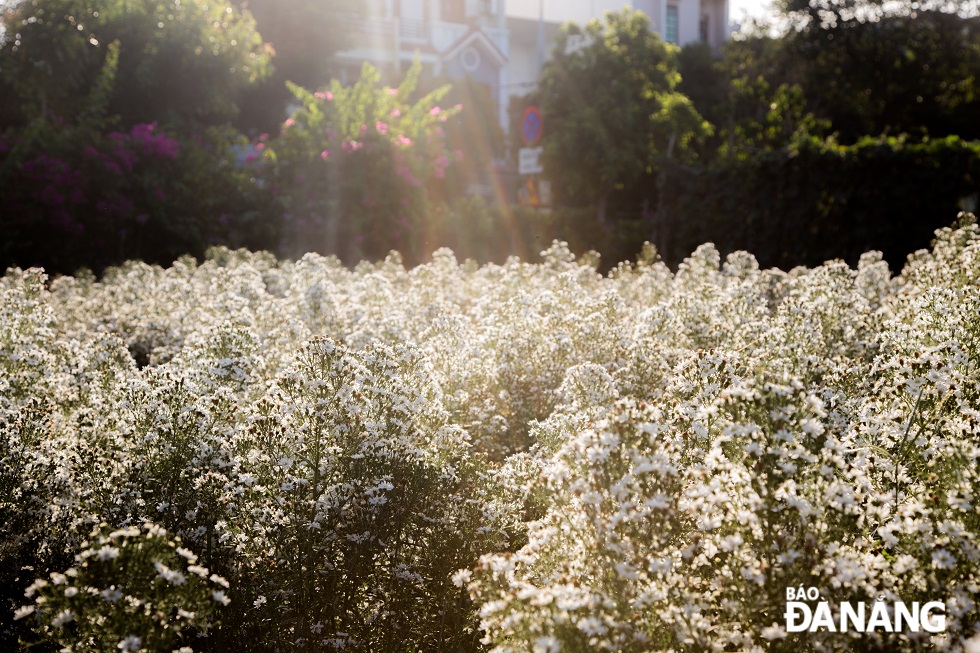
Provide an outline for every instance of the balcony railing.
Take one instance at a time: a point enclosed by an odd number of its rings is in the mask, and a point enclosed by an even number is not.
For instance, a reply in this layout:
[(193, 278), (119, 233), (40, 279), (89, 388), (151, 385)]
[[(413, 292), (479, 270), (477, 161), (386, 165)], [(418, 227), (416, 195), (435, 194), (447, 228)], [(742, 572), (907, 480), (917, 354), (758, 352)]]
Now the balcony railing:
[(380, 17), (373, 17), (350, 13), (342, 15), (340, 19), (347, 34), (352, 35), (356, 41), (358, 35), (371, 36), (375, 37), (381, 36), (393, 38), (395, 34), (395, 24), (392, 20)]
[[(355, 43), (366, 39), (376, 43), (381, 36), (384, 43), (394, 44), (396, 35), (402, 43), (413, 45), (429, 44), (438, 52), (446, 50), (467, 34), (474, 27), (472, 24), (440, 21), (430, 21), (408, 18), (390, 18), (366, 16), (359, 14), (345, 14), (341, 19), (348, 34), (352, 35)], [(483, 26), (482, 30), (502, 52), (508, 53), (508, 30)]]
[(402, 40), (413, 42), (422, 43), (428, 42), (430, 35), (429, 26), (427, 22), (423, 20), (402, 18), (399, 22), (399, 33)]

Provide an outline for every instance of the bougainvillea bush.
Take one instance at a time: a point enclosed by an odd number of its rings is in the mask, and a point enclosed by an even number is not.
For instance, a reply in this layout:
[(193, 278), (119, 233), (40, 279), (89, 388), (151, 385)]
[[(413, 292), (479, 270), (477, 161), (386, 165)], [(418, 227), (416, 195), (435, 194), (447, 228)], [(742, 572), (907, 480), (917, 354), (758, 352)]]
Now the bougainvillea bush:
[(458, 113), (462, 105), (446, 108), (439, 105), (452, 88), (447, 84), (423, 95), (417, 92), (422, 66), (417, 59), (397, 87), (381, 86), (382, 72), (365, 62), (357, 82), (345, 88), (338, 79), (316, 92), (288, 83), (298, 108), (283, 124), (279, 137), (257, 145), (263, 155), (255, 162), (281, 203), (286, 234), (282, 248), (286, 253), (316, 251), (337, 255), (347, 262), (381, 258), (394, 247), (413, 262), (432, 251), (423, 251), (426, 244), (425, 220), (432, 212), (431, 194), (442, 186), (449, 168), (463, 153), (449, 151), (445, 128), (447, 120)]
[[(462, 264), (446, 249), (424, 265), (407, 270), (397, 255), (352, 269), (317, 254), (282, 262), (268, 254), (216, 249), (202, 262), (184, 257), (167, 269), (133, 261), (100, 278), (46, 277), (41, 270), (9, 270), (0, 282), (0, 641), (2, 650), (243, 651), (884, 651), (975, 650), (980, 589), (980, 257), (980, 228), (966, 215), (895, 275), (875, 252), (865, 255), (856, 269), (834, 261), (812, 269), (764, 270), (745, 252), (722, 258), (705, 244), (672, 273), (649, 247), (637, 261), (599, 276), (596, 257), (577, 258), (557, 242), (536, 263)], [(832, 604), (944, 603), (944, 631), (794, 632), (786, 627), (787, 589), (812, 590)]]
[(182, 137), (156, 123), (137, 123), (127, 128), (40, 118), (23, 130), (0, 133), (0, 189), (5, 203), (0, 215), (0, 264), (41, 265), (52, 271), (71, 273), (84, 266), (98, 271), (131, 258), (165, 263), (186, 252), (202, 255), (211, 244), (219, 243), (253, 247), (274, 246), (279, 234), (277, 215), (270, 199), (258, 187), (253, 171), (232, 166), (228, 150), (244, 139), (229, 128), (202, 128), (194, 138)]

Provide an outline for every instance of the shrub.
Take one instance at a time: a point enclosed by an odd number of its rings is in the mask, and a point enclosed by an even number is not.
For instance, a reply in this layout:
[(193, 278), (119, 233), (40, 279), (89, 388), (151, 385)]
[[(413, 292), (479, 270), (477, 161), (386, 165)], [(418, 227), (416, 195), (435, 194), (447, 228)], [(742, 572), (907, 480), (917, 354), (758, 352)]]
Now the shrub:
[(231, 132), (215, 128), (199, 138), (179, 138), (155, 123), (137, 124), (129, 128), (103, 131), (89, 124), (70, 125), (57, 120), (38, 120), (25, 130), (6, 134), (6, 151), (0, 147), (0, 182), (6, 204), (0, 226), (7, 236), (0, 248), (0, 266), (41, 265), (51, 272), (72, 272), (82, 267), (100, 270), (133, 257), (168, 264), (183, 253), (201, 256), (209, 245), (219, 242), (231, 246), (271, 247), (276, 244), (277, 225), (275, 215), (250, 170), (232, 168), (225, 153), (238, 138)]
[[(170, 650), (177, 642), (187, 642), (189, 634), (206, 635), (217, 604), (228, 605), (227, 581), (197, 564), (197, 556), (169, 537), (166, 531), (155, 525), (134, 526), (111, 531), (102, 523), (76, 557), (76, 566), (49, 575), (49, 579), (38, 579), (27, 589), (27, 596), (34, 602), (18, 609), (14, 618), (32, 617), (38, 622), (37, 630), (69, 651), (96, 651), (103, 653)], [(191, 653), (191, 646), (182, 646), (180, 653)]]
[(898, 138), (867, 138), (847, 147), (807, 136), (792, 147), (744, 158), (728, 158), (699, 169), (676, 166), (667, 169), (661, 216), (648, 212), (647, 231), (673, 266), (708, 238), (725, 254), (742, 249), (753, 252), (764, 267), (813, 266), (831, 258), (840, 258), (855, 266), (863, 251), (879, 250), (894, 268), (900, 267), (908, 255), (929, 245), (932, 234), (967, 204), (975, 204), (980, 187), (980, 145), (951, 137), (915, 143)]
[(356, 84), (345, 88), (336, 79), (329, 87), (315, 92), (289, 85), (301, 107), (284, 123), (281, 134), (264, 156), (275, 162), (273, 188), (281, 199), (290, 240), (284, 246), (288, 254), (313, 250), (338, 255), (345, 261), (379, 258), (396, 248), (413, 260), (417, 260), (424, 236), (422, 232), (430, 207), (426, 194), (444, 178), (453, 158), (446, 145), (443, 123), (460, 108), (444, 109), (437, 104), (450, 90), (446, 85), (412, 102), (422, 65), (416, 61), (398, 88), (380, 87), (381, 72), (366, 63)]

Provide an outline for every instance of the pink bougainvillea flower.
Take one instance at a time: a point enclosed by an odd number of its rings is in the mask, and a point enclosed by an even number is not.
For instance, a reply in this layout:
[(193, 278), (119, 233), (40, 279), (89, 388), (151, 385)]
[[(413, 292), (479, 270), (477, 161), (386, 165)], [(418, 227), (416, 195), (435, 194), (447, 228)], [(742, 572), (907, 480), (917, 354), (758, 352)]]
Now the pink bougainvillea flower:
[(160, 135), (148, 140), (144, 143), (144, 149), (149, 153), (163, 158), (174, 159), (178, 156), (179, 150), (179, 145), (177, 141), (164, 135)]
[(409, 146), (413, 143), (411, 139), (404, 135), (399, 135), (397, 138), (397, 144), (405, 146)]
[(131, 136), (139, 140), (142, 140), (150, 136), (154, 131), (158, 123), (154, 122), (152, 123), (140, 123), (133, 126), (130, 132)]
[(399, 117), (401, 114), (401, 110), (397, 108), (393, 110), (392, 111), (390, 115), (395, 118)]
[(287, 118), (284, 124), (285, 127), (290, 127), (294, 125), (296, 121), (292, 118)]
[(398, 166), (396, 169), (396, 174), (412, 187), (420, 187), (421, 183), (411, 170), (406, 166)]
[(45, 204), (54, 206), (55, 205), (60, 205), (64, 203), (65, 199), (64, 195), (53, 188), (49, 186), (41, 194), (41, 201)]
[(441, 114), (442, 112), (441, 108), (437, 106), (434, 106), (429, 112), (429, 114), (433, 116), (437, 116)]
[(377, 121), (375, 127), (377, 132), (382, 135), (387, 135), (388, 131), (388, 126), (385, 122)]
[(320, 153), (320, 155), (321, 159), (325, 159), (324, 160), (329, 158), (331, 153), (330, 150), (325, 150)]
[(114, 153), (116, 158), (121, 164), (127, 173), (132, 171), (138, 159), (137, 155), (132, 151), (123, 147), (117, 147)]

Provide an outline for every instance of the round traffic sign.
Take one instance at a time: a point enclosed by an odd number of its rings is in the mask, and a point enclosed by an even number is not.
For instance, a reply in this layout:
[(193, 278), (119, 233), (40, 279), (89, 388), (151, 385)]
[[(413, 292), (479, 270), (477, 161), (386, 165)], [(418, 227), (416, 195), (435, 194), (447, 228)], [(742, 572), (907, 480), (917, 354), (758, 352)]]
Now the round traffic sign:
[(524, 144), (529, 146), (535, 144), (541, 139), (542, 131), (542, 121), (540, 109), (536, 106), (527, 106), (524, 112), (521, 125), (521, 133)]

